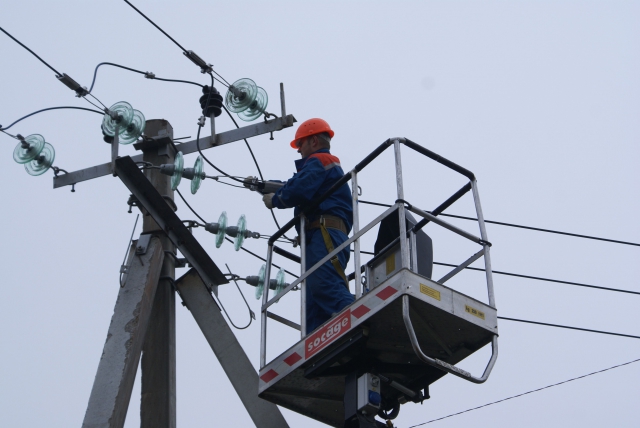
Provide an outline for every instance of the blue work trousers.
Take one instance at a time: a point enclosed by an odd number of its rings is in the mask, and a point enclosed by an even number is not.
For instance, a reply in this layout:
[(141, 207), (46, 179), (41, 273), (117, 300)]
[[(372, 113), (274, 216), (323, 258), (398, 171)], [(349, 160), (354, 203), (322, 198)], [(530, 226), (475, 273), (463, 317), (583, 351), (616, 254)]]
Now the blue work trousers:
[[(333, 266), (331, 261), (327, 261), (307, 278), (306, 283), (306, 332), (310, 333), (330, 318), (354, 301), (354, 297), (347, 288), (343, 279)], [(311, 268), (328, 253), (320, 228), (306, 231), (306, 268)], [(338, 230), (327, 228), (335, 248), (348, 239), (347, 235)], [(350, 256), (350, 247), (348, 246), (337, 255), (343, 270), (347, 266)]]

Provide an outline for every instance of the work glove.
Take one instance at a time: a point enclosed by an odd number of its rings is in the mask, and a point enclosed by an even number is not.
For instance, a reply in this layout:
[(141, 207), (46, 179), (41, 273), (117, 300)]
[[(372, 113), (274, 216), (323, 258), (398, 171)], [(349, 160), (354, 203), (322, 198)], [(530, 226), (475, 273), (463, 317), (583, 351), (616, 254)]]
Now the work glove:
[(272, 209), (273, 207), (273, 201), (272, 201), (275, 194), (273, 193), (267, 193), (269, 194), (264, 194), (262, 199), (265, 205), (268, 209)]

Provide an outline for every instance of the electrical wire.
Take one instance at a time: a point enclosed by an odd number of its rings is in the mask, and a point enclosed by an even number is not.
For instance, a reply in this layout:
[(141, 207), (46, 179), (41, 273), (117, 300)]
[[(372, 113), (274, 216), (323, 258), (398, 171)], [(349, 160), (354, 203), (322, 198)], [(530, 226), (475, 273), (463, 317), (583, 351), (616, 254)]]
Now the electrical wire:
[(529, 394), (553, 387), (601, 373), (640, 361), (640, 359), (636, 359), (631, 361), (593, 372), (577, 377), (543, 387), (532, 390), (489, 403), (452, 414), (415, 425), (410, 426), (409, 428), (413, 428), (417, 427), (438, 421), (462, 414), (475, 410), (516, 398)]
[[(250, 251), (243, 247), (240, 248), (240, 249), (263, 261), (264, 262), (266, 262), (266, 259)], [(294, 274), (286, 269), (283, 271), (295, 278), (298, 278), (298, 275)], [(281, 267), (274, 263), (272, 263), (272, 265), (279, 269), (281, 269)], [(226, 237), (225, 238), (228, 242), (233, 243), (233, 240), (230, 239)]]
[(167, 33), (163, 30), (149, 18), (132, 4), (128, 0), (124, 0), (125, 2), (135, 10), (143, 17), (148, 21), (160, 31), (168, 38), (180, 48), (183, 52), (187, 53), (187, 50), (183, 48), (180, 44)]
[(225, 182), (218, 180), (214, 180), (217, 182), (221, 184), (224, 184), (233, 187), (244, 189), (247, 189), (243, 186), (240, 186)]
[(225, 83), (219, 82), (222, 83), (224, 85), (226, 82), (226, 86), (229, 87), (232, 85), (218, 73), (214, 70), (212, 68), (213, 73), (214, 73), (222, 79)]
[(4, 32), (4, 33), (25, 49), (31, 53), (33, 55), (45, 65), (54, 72), (55, 72), (57, 76), (62, 76), (62, 73), (59, 72), (49, 64), (45, 61), (33, 51), (14, 37), (5, 30), (4, 29), (0, 27), (0, 31)]
[[(500, 271), (492, 270), (492, 273), (496, 274), (523, 278), (556, 283), (572, 285), (603, 290), (616, 292), (627, 293), (631, 294), (640, 295), (640, 292), (628, 290), (605, 287), (585, 284), (581, 283), (566, 281), (552, 279), (540, 277), (512, 273)], [(433, 264), (438, 265), (452, 267), (457, 267), (457, 265), (446, 263), (437, 262), (433, 262)], [(485, 271), (485, 269), (479, 268), (469, 267), (464, 268), (466, 269), (478, 271)]]
[[(236, 286), (246, 305), (250, 315), (250, 319), (248, 324), (244, 327), (241, 328), (236, 326), (227, 314), (227, 318), (228, 317), (230, 322), (235, 328), (240, 330), (248, 328), (251, 325), (252, 321), (256, 319), (255, 314), (251, 308), (250, 307), (248, 303), (237, 282), (237, 280), (235, 276), (233, 276), (232, 279)], [(233, 275), (228, 265), (229, 264), (224, 263), (228, 270), (230, 272), (229, 273)]]
[(17, 140), (19, 139), (14, 135), (4, 131), (5, 130), (0, 129), (0, 132), (2, 132), (7, 135)]
[(93, 79), (89, 91), (90, 94), (94, 87), (96, 80), (99, 67), (104, 65), (108, 65), (119, 68), (124, 69), (136, 73), (144, 75), (147, 79), (154, 80), (158, 80), (170, 82), (174, 82), (190, 84), (201, 87), (205, 86), (196, 82), (174, 79), (169, 79), (156, 77), (152, 73), (139, 70), (124, 66), (119, 64), (108, 62), (102, 62), (97, 65), (95, 69)]
[[(549, 233), (588, 239), (620, 244), (640, 247), (640, 243), (636, 243), (630, 242), (597, 237), (554, 230), (540, 228), (495, 221), (489, 220), (485, 220), (485, 223), (487, 223), (505, 226)], [(442, 213), (439, 215), (443, 216), (462, 219), (476, 221), (478, 220), (475, 218)]]
[[(95, 107), (99, 109), (100, 109), (102, 108), (91, 101), (87, 98), (86, 97), (82, 97), (83, 99)], [(108, 108), (104, 108), (107, 110), (108, 112)], [(100, 104), (102, 104), (101, 102)]]
[[(32, 54), (50, 69), (56, 73), (56, 77), (60, 77), (64, 74), (59, 72), (45, 61), (33, 51), (10, 34), (7, 31), (0, 27), (0, 30), (3, 32), (20, 45)], [(103, 103), (95, 97), (92, 98), (96, 99), (106, 109)], [(94, 104), (89, 101), (91, 104), (100, 109), (100, 107)], [(86, 97), (82, 97), (86, 100)]]
[[(265, 181), (262, 173), (256, 158), (247, 140), (248, 139), (243, 139), (251, 155), (255, 165), (258, 171), (260, 178), (263, 182)], [(225, 111), (238, 129), (240, 128), (238, 124), (235, 119), (224, 105), (223, 106)], [(281, 228), (273, 210), (271, 207), (270, 212), (272, 217), (278, 229)], [(296, 240), (289, 238), (286, 234), (282, 236), (291, 243)]]
[[(246, 138), (243, 139), (251, 155), (260, 177), (263, 182), (264, 178), (256, 158)], [(235, 119), (224, 105), (222, 107), (238, 129), (240, 128), (238, 124)]]
[[(640, 247), (640, 243), (636, 243), (597, 237), (560, 231), (553, 230), (515, 224), (488, 220), (484, 220), (485, 223), (493, 224), (524, 229), (543, 232), (563, 235), (607, 242)], [(474, 221), (478, 221), (477, 218), (456, 215), (450, 214), (440, 213), (439, 216), (449, 217)], [(386, 207), (391, 207), (391, 205), (368, 201), (360, 200), (357, 202), (372, 205)]]
[(496, 318), (500, 319), (512, 321), (517, 322), (534, 324), (547, 326), (568, 329), (590, 332), (594, 333), (610, 335), (640, 339), (640, 336), (631, 335), (619, 333), (588, 329), (576, 327), (560, 325), (540, 322), (527, 320), (517, 319), (506, 317), (499, 316)]
[(24, 116), (15, 121), (5, 128), (0, 126), (0, 130), (3, 131), (8, 129), (19, 122), (27, 118), (42, 112), (47, 111), (61, 109), (75, 109), (88, 111), (100, 114), (100, 115), (104, 115), (104, 111), (95, 110), (87, 108), (82, 107), (68, 106), (62, 106), (58, 107), (52, 107), (39, 110)]
[(192, 213), (205, 224), (207, 223), (189, 204), (178, 189), (176, 189), (176, 191), (182, 200)]
[[(640, 295), (640, 292), (628, 290), (599, 286), (585, 284), (574, 282), (550, 279), (548, 278), (538, 277), (520, 274), (511, 273), (507, 272), (492, 270), (493, 274), (503, 275), (523, 278), (556, 283), (572, 285), (609, 291)], [(458, 265), (447, 263), (437, 262), (433, 262), (434, 265), (437, 265), (451, 267), (458, 267)], [(486, 269), (470, 267), (464, 267), (466, 269), (485, 272)], [(375, 253), (361, 250), (360, 253), (370, 255), (376, 255)], [(350, 252), (354, 252), (353, 248)]]
[[(177, 188), (176, 191), (182, 200), (195, 216), (199, 218), (203, 223), (207, 223), (187, 202), (183, 196)], [(240, 249), (257, 258), (265, 262), (267, 261), (260, 256), (250, 251), (243, 247), (240, 248)], [(298, 278), (298, 276), (287, 270), (284, 271), (293, 277)], [(229, 242), (233, 243), (235, 242), (227, 237), (224, 238)], [(275, 264), (272, 265), (279, 269), (282, 268), (274, 263)]]
[[(109, 111), (108, 110), (107, 106), (103, 103), (96, 97), (93, 94), (89, 93), (88, 95), (90, 96), (100, 104), (101, 104), (105, 111)], [(82, 97), (85, 98), (87, 97)]]

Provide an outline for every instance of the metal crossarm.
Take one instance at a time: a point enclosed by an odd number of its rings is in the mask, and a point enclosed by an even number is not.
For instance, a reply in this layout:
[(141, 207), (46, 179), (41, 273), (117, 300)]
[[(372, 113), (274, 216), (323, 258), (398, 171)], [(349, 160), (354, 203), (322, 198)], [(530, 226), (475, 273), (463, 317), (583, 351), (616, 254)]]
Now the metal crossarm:
[(160, 194), (138, 168), (129, 156), (116, 159), (116, 172), (118, 176), (140, 203), (148, 212), (173, 243), (186, 258), (189, 263), (196, 269), (209, 289), (217, 293), (217, 285), (229, 283), (227, 279), (203, 248)]
[[(214, 138), (210, 136), (200, 138), (200, 149), (203, 150), (260, 135), (281, 130), (288, 127), (291, 127), (296, 120), (293, 115), (289, 115), (264, 122), (216, 134)], [(57, 176), (53, 180), (53, 187), (57, 188), (78, 183), (114, 173), (114, 168), (111, 162), (102, 164)], [(186, 155), (197, 151), (197, 143), (195, 139), (181, 144), (176, 144), (176, 149)], [(143, 154), (130, 157), (135, 162), (139, 162), (143, 160)]]

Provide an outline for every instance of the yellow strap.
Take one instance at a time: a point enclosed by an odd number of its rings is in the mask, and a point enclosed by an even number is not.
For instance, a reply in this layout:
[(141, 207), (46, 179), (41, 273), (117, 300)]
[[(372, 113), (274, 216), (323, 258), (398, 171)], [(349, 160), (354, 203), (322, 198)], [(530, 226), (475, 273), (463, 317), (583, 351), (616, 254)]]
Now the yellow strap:
[[(320, 226), (321, 231), (328, 253), (334, 252), (334, 247), (329, 233), (327, 229), (322, 222)], [(348, 282), (344, 271), (340, 263), (337, 255), (330, 259), (330, 260), (335, 269), (345, 282), (345, 286), (349, 289)]]

